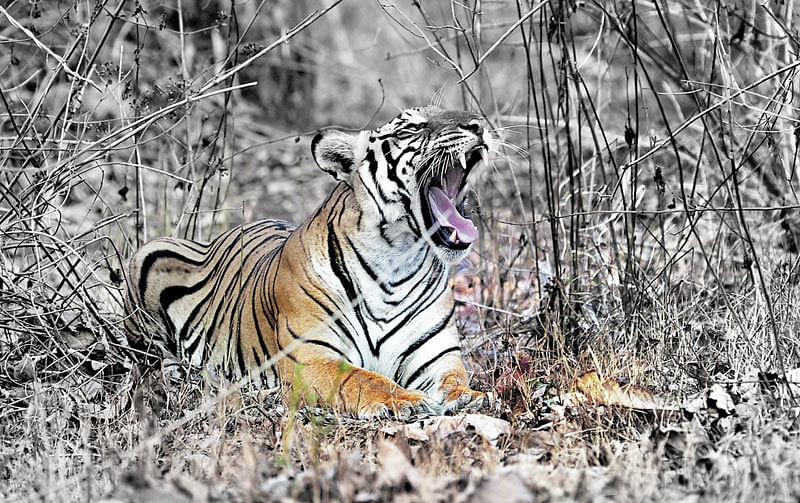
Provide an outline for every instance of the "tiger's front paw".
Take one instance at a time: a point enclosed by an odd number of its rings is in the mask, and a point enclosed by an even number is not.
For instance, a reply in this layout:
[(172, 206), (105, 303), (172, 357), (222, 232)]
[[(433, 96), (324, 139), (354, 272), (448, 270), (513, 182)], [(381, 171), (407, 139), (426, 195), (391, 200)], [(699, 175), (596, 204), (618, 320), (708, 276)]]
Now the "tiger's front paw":
[(391, 408), (397, 418), (405, 421), (411, 419), (420, 414), (439, 415), (443, 414), (443, 407), (426, 394), (416, 391), (407, 390), (402, 399), (393, 403)]
[(407, 420), (412, 418), (419, 414), (427, 414), (440, 415), (443, 411), (443, 407), (434, 400), (424, 393), (412, 390), (398, 390), (376, 400), (371, 403), (360, 408), (358, 415), (362, 418), (385, 417), (393, 416), (398, 419), (403, 420)]
[(489, 399), (485, 393), (470, 389), (468, 386), (458, 385), (449, 389), (445, 394), (445, 399), (442, 405), (445, 411), (456, 412), (466, 412), (478, 410), (485, 404), (489, 402)]

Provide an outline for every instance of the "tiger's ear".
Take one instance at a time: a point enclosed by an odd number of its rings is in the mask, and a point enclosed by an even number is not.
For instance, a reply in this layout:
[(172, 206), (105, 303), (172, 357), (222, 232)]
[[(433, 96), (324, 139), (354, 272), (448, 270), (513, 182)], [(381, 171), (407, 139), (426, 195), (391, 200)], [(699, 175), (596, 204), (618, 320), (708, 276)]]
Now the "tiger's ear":
[(348, 179), (356, 165), (356, 144), (358, 140), (358, 136), (351, 135), (335, 129), (326, 129), (317, 133), (311, 144), (312, 154), (318, 166), (324, 171), (330, 174), (337, 180), (343, 180)]

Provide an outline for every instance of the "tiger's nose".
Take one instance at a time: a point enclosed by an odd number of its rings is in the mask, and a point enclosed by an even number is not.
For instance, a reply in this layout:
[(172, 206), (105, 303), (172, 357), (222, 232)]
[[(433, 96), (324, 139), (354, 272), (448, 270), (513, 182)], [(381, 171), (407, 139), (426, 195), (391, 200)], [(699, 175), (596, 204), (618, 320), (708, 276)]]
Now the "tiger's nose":
[(477, 120), (472, 120), (467, 123), (459, 124), (460, 128), (471, 132), (479, 137), (483, 137), (484, 127), (482, 121), (475, 119)]

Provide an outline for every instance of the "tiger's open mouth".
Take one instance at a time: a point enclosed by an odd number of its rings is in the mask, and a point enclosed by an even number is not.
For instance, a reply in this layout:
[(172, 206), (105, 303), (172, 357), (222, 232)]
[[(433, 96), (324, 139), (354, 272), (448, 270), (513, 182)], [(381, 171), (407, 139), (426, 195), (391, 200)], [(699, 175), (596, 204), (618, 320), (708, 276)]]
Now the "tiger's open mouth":
[(465, 189), (467, 178), (472, 169), (485, 159), (488, 148), (486, 144), (481, 144), (455, 157), (453, 162), (438, 176), (434, 176), (423, 188), (421, 201), (425, 225), (434, 243), (439, 246), (454, 250), (465, 250), (478, 236), (478, 231), (474, 224), (464, 216), (465, 204), (467, 191)]

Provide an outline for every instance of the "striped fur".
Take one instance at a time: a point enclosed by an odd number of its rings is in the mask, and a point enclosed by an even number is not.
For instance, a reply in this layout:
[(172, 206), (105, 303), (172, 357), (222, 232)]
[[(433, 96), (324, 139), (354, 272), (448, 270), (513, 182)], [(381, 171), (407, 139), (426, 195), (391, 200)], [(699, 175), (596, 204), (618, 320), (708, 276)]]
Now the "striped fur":
[(263, 385), (302, 383), (322, 399), (353, 414), (368, 416), (392, 411), (404, 415), (418, 409), (437, 412), (479, 404), (485, 396), (469, 388), (455, 324), (453, 296), (448, 283), (448, 267), (468, 254), (470, 242), (460, 242), (451, 228), (433, 223), (427, 189), (462, 177), (459, 194), (449, 199), (457, 208), (465, 196), (468, 176), (489, 147), (489, 137), (477, 115), (428, 107), (407, 110), (381, 128), (351, 136), (331, 130), (320, 133), (311, 144), (318, 166), (341, 181), (333, 192), (307, 221), (298, 227), (276, 220), (260, 220), (226, 232), (209, 244), (169, 238), (155, 240), (142, 247), (130, 261), (128, 287), (131, 341), (137, 348), (148, 349), (155, 345), (196, 366), (208, 366), (234, 378), (246, 376)]

